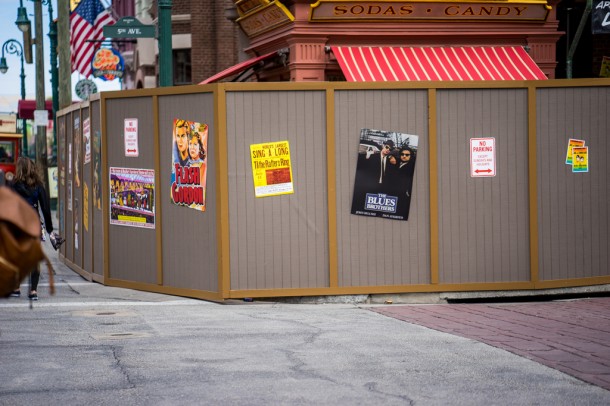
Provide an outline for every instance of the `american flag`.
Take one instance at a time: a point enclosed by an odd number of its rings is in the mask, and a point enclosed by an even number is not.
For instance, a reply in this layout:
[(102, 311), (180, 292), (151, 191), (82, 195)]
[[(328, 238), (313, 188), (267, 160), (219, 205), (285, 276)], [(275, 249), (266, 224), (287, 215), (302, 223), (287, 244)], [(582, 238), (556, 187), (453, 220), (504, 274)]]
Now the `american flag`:
[(115, 21), (99, 0), (82, 0), (70, 15), (71, 35), (70, 39), (72, 72), (77, 71), (88, 78), (92, 73), (91, 63), (97, 44), (90, 42), (86, 40), (98, 40), (103, 39), (103, 26)]

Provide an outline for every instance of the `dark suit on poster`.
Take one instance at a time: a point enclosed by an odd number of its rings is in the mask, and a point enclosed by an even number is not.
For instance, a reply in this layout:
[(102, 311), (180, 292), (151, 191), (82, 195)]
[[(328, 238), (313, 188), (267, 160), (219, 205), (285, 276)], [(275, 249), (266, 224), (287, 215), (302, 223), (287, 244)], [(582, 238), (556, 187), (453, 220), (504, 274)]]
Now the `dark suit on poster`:
[(415, 158), (414, 155), (409, 163), (400, 163), (397, 165), (396, 182), (396, 188), (395, 188), (398, 199), (397, 210), (397, 215), (403, 216), (404, 220), (408, 220), (409, 213), (414, 171)]
[(366, 154), (359, 154), (358, 159), (352, 204), (352, 214), (356, 214), (356, 211), (364, 211), (366, 196), (367, 193), (388, 193), (386, 189), (389, 182), (388, 171), (390, 166), (388, 156), (381, 153), (372, 154), (367, 160)]

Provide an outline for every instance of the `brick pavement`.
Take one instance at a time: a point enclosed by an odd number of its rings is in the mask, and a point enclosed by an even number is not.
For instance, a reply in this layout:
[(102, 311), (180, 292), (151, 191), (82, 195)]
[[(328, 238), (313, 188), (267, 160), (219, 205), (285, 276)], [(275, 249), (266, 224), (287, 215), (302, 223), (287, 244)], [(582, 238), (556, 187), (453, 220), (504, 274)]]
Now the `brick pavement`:
[(603, 388), (610, 390), (610, 298), (593, 298), (564, 301), (488, 304), (398, 305), (371, 308), (371, 310), (384, 315), (444, 332), (476, 340), (527, 358)]

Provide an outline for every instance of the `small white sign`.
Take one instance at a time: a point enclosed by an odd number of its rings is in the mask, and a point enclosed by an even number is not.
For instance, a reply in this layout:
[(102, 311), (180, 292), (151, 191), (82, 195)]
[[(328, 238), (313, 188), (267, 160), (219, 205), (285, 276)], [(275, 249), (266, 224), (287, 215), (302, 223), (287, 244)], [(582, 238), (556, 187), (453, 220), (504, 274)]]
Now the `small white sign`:
[(470, 157), (471, 177), (492, 177), (496, 175), (495, 152), (495, 138), (470, 138)]
[(46, 110), (35, 110), (34, 113), (34, 122), (35, 126), (42, 126), (47, 127), (48, 125), (48, 111)]
[(134, 118), (129, 119), (124, 119), (124, 133), (125, 155), (127, 157), (139, 157), (138, 134), (138, 119)]

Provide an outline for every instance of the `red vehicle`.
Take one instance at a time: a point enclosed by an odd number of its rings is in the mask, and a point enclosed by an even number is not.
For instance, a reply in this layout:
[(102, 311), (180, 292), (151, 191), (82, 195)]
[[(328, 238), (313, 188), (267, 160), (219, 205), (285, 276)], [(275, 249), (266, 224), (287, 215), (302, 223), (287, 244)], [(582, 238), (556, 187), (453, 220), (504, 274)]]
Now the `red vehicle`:
[(10, 181), (14, 178), (17, 159), (19, 157), (21, 142), (23, 136), (22, 134), (8, 133), (0, 133), (0, 171), (2, 172), (0, 175), (0, 182), (3, 177), (5, 181)]

